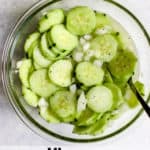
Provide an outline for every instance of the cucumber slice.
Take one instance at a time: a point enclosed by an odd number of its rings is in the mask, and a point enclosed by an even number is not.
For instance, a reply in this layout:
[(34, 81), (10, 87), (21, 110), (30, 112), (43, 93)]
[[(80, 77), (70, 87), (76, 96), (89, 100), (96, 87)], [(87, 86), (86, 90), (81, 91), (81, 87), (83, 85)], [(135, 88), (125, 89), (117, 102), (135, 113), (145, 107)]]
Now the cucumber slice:
[(116, 40), (112, 35), (106, 34), (104, 35), (100, 35), (95, 37), (91, 42), (91, 46), (90, 48), (95, 51), (95, 57), (105, 62), (108, 62), (114, 58), (116, 54), (117, 50), (117, 48), (118, 44)]
[(65, 119), (69, 117), (75, 116), (76, 110), (76, 99), (75, 95), (68, 91), (62, 90), (64, 91), (57, 91), (54, 95), (50, 97), (50, 104), (52, 109), (60, 118)]
[(38, 26), (38, 30), (42, 33), (50, 29), (53, 25), (60, 24), (64, 22), (64, 11), (61, 9), (54, 9), (52, 10), (51, 10), (45, 15), (40, 19)]
[(48, 73), (46, 69), (39, 69), (41, 70), (34, 71), (30, 77), (30, 86), (33, 92), (34, 92), (38, 95), (42, 97), (46, 98), (50, 96), (58, 90), (58, 87), (52, 83), (50, 81), (48, 77)]
[[(61, 55), (63, 53), (63, 50), (58, 49), (56, 46), (53, 46), (51, 49), (57, 56), (59, 54)], [(65, 50), (64, 51), (65, 51)]]
[(42, 49), (40, 49), (42, 53), (47, 59), (52, 60), (56, 60), (61, 59), (68, 55), (71, 51), (66, 51), (66, 50), (61, 52), (60, 54), (57, 54), (52, 51), (52, 47), (50, 50), (48, 43), (46, 35), (46, 33), (44, 33), (41, 38), (40, 44), (41, 48)]
[(83, 35), (91, 33), (94, 29), (96, 24), (96, 19), (94, 11), (90, 8), (85, 6), (80, 6), (78, 7), (73, 8), (68, 12), (67, 17), (67, 29), (74, 34), (79, 35)]
[(118, 42), (118, 47), (119, 49), (123, 49), (126, 50), (126, 49), (134, 51), (136, 50), (134, 42), (127, 31), (125, 30), (123, 26), (112, 18), (110, 16), (110, 19), (111, 25), (114, 31), (113, 35), (114, 35)]
[(92, 86), (94, 85), (101, 84), (103, 80), (104, 75), (104, 71), (100, 68), (93, 64), (89, 62), (82, 62), (78, 64), (76, 68), (76, 76), (78, 80), (79, 81), (85, 85), (86, 86)]
[(73, 115), (65, 118), (61, 118), (61, 121), (65, 123), (72, 123), (75, 119), (75, 114)]
[(108, 34), (109, 32), (109, 34), (114, 32), (112, 27), (111, 24), (110, 17), (107, 15), (103, 13), (96, 13), (96, 28), (95, 33), (99, 35)]
[(93, 135), (97, 135), (102, 133), (105, 129), (108, 124), (109, 118), (110, 120), (110, 113), (106, 113), (108, 114), (103, 114), (105, 115), (101, 117), (100, 120), (99, 120), (94, 124), (92, 128), (94, 129), (92, 129), (90, 134)]
[(49, 46), (53, 46), (54, 43), (53, 42), (51, 38), (51, 30), (47, 32), (47, 38), (48, 44)]
[(110, 114), (104, 114), (104, 116), (99, 119), (96, 123), (88, 126), (75, 126), (73, 130), (73, 133), (76, 133), (80, 135), (86, 135), (84, 134), (91, 135), (97, 135), (103, 132), (105, 128), (108, 123), (108, 120), (110, 116)]
[(27, 88), (23, 86), (22, 89), (22, 91), (24, 98), (28, 105), (32, 106), (33, 107), (37, 107), (38, 105), (39, 98), (38, 97), (36, 94)]
[(50, 107), (40, 107), (40, 116), (45, 120), (50, 123), (59, 123), (60, 121), (58, 117), (52, 112)]
[(124, 97), (125, 101), (130, 108), (134, 108), (138, 106), (139, 103), (137, 98), (133, 91), (131, 90), (130, 86), (127, 86)]
[(146, 95), (145, 94), (145, 91), (144, 84), (139, 81), (137, 81), (134, 83), (137, 90), (140, 94), (142, 96)]
[(103, 27), (108, 25), (111, 26), (111, 23), (109, 18), (106, 14), (102, 13), (96, 13), (96, 29), (99, 28), (103, 28)]
[(93, 131), (93, 126), (91, 125), (89, 126), (75, 126), (73, 129), (73, 133), (80, 135), (91, 135), (92, 129)]
[(77, 36), (74, 35), (65, 29), (64, 25), (60, 24), (61, 25), (55, 25), (51, 30), (51, 37), (53, 41), (56, 45), (57, 48), (60, 49), (66, 50), (68, 51), (73, 50), (77, 45), (78, 47), (78, 40)]
[(113, 83), (113, 81), (112, 77), (110, 73), (107, 69), (103, 69), (105, 70), (104, 79), (104, 83)]
[(42, 53), (47, 59), (51, 60), (55, 60), (56, 56), (51, 50), (50, 48), (49, 50), (48, 40), (47, 42), (47, 37), (46, 33), (44, 33), (41, 38), (40, 44), (41, 48), (42, 49), (40, 49)]
[(113, 105), (113, 97), (112, 93), (110, 89), (104, 86), (97, 86), (92, 88), (88, 91), (88, 92), (86, 96), (87, 98), (87, 103), (88, 107), (94, 111), (94, 112), (101, 113), (111, 110), (111, 109)]
[(49, 71), (49, 78), (56, 84), (62, 87), (66, 87), (70, 85), (71, 85), (72, 81), (70, 80), (72, 80), (72, 76), (73, 66), (70, 60), (59, 60), (57, 61), (50, 66)]
[(30, 34), (25, 43), (24, 48), (25, 52), (29, 52), (28, 51), (33, 43), (33, 42), (37, 41), (40, 37), (40, 33), (39, 32), (35, 32), (31, 34)]
[(79, 117), (75, 125), (80, 126), (88, 126), (95, 123), (96, 122), (99, 115), (99, 114), (94, 112), (88, 108), (85, 109), (87, 110), (82, 111), (82, 112)]
[(137, 59), (135, 55), (134, 56), (133, 52), (126, 50), (119, 50), (115, 58), (108, 64), (108, 68), (113, 76), (118, 80), (124, 82), (125, 84), (128, 80), (133, 74), (135, 70), (136, 62), (137, 64)]
[(43, 67), (38, 64), (34, 62), (33, 61), (34, 68), (35, 70), (42, 69), (42, 68)]
[(39, 41), (34, 41), (30, 47), (28, 51), (28, 56), (30, 59), (33, 55), (33, 52), (35, 48), (39, 46)]
[(120, 88), (116, 85), (112, 83), (106, 83), (105, 86), (111, 90), (113, 97), (113, 104), (111, 109), (113, 110), (117, 108), (123, 103), (124, 99)]
[(44, 68), (48, 67), (51, 63), (51, 61), (44, 57), (38, 47), (35, 47), (34, 51), (33, 52), (33, 58), (34, 62), (43, 68)]
[(23, 59), (20, 67), (19, 70), (19, 77), (23, 85), (24, 86), (28, 88), (29, 88), (29, 74), (32, 72), (33, 68), (31, 59), (24, 59), (24, 61)]

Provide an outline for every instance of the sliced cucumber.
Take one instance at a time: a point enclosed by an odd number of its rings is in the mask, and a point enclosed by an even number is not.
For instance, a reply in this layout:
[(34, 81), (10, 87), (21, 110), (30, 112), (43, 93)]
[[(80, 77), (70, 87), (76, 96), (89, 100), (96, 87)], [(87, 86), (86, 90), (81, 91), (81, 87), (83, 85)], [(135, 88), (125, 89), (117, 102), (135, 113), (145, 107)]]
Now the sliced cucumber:
[(58, 117), (53, 113), (50, 107), (40, 107), (40, 116), (45, 120), (50, 123), (59, 123), (60, 121)]
[(144, 84), (139, 81), (137, 81), (134, 83), (137, 90), (140, 94), (142, 96), (146, 95), (145, 94), (145, 91)]
[(73, 133), (76, 133), (80, 135), (86, 135), (84, 134), (91, 135), (97, 135), (103, 132), (105, 128), (108, 123), (108, 120), (110, 116), (110, 114), (104, 114), (104, 116), (99, 119), (96, 123), (88, 126), (75, 126), (73, 130)]
[(48, 40), (47, 42), (47, 37), (46, 33), (44, 33), (41, 38), (40, 44), (41, 48), (42, 49), (40, 49), (42, 53), (47, 59), (51, 60), (55, 60), (56, 56), (51, 50), (50, 48), (49, 50)]
[(51, 61), (44, 57), (38, 47), (36, 47), (33, 52), (33, 57), (34, 63), (35, 63), (44, 68), (48, 67), (51, 63)]
[(109, 34), (114, 32), (112, 27), (111, 24), (110, 17), (107, 15), (103, 13), (96, 13), (96, 28), (95, 33), (98, 35), (108, 34), (109, 32)]
[(50, 29), (53, 25), (60, 24), (64, 22), (64, 11), (61, 9), (54, 9), (52, 10), (51, 10), (45, 15), (40, 19), (39, 23), (38, 30), (42, 33)]
[(30, 47), (28, 51), (28, 57), (31, 58), (32, 58), (34, 49), (37, 47), (38, 47), (39, 43), (39, 41), (34, 41)]
[(32, 106), (33, 107), (37, 107), (38, 105), (39, 98), (38, 97), (36, 94), (27, 88), (23, 86), (22, 91), (24, 98), (28, 105)]
[(101, 113), (108, 111), (112, 108), (113, 104), (113, 96), (111, 90), (104, 86), (98, 86), (91, 88), (88, 92), (86, 96), (87, 97), (87, 101), (88, 107), (94, 111), (94, 112)]
[(76, 68), (76, 76), (78, 80), (82, 83), (87, 86), (91, 86), (101, 84), (103, 80), (104, 75), (104, 71), (100, 68), (93, 64), (89, 62), (82, 62), (78, 64)]
[(90, 134), (93, 135), (97, 135), (102, 133), (102, 131), (103, 133), (105, 129), (108, 124), (109, 119), (110, 117), (110, 113), (106, 113), (108, 114), (105, 114), (94, 124), (92, 128), (93, 128)]
[(75, 116), (76, 110), (76, 99), (75, 95), (68, 91), (62, 90), (64, 91), (57, 91), (54, 95), (50, 97), (50, 104), (52, 109), (60, 118), (65, 119), (69, 117)]
[(109, 18), (108, 15), (107, 15), (103, 13), (96, 13), (96, 30), (98, 28), (102, 28), (107, 25), (111, 26), (111, 23)]
[(65, 123), (72, 123), (75, 119), (75, 114), (73, 115), (65, 118), (61, 118), (61, 121)]
[(114, 110), (112, 109), (118, 108), (121, 104), (122, 102), (123, 104), (124, 99), (120, 88), (116, 85), (112, 83), (106, 83), (105, 86), (111, 90), (113, 97), (113, 104), (111, 109)]
[(40, 49), (42, 53), (47, 59), (52, 60), (56, 60), (61, 59), (68, 55), (71, 51), (65, 51), (67, 50), (60, 52), (62, 53), (58, 54), (54, 53), (54, 51), (53, 47), (50, 46), (50, 49), (49, 47), (46, 35), (46, 33), (42, 35), (40, 43), (41, 47), (41, 49)]
[(52, 47), (54, 43), (53, 42), (51, 38), (51, 30), (47, 32), (47, 39), (49, 47)]
[(35, 71), (36, 70), (44, 68), (38, 64), (34, 62), (35, 63), (33, 63)]
[(114, 82), (112, 77), (109, 71), (106, 66), (106, 64), (104, 64), (103, 67), (104, 73), (105, 71), (104, 78), (104, 83), (113, 83)]
[[(54, 46), (50, 49), (57, 55), (58, 55), (61, 54), (59, 55), (63, 54), (63, 50), (58, 49), (56, 46)], [(64, 49), (64, 51), (65, 51), (65, 50)]]
[(96, 122), (99, 115), (99, 114), (94, 112), (88, 108), (85, 109), (87, 110), (82, 111), (82, 112), (79, 117), (76, 123), (77, 126), (88, 126), (95, 123)]
[(29, 52), (28, 51), (33, 43), (33, 42), (37, 41), (40, 37), (40, 33), (39, 32), (35, 32), (31, 34), (30, 34), (25, 43), (24, 48), (25, 52)]
[(73, 129), (73, 133), (80, 135), (91, 135), (91, 133), (93, 129), (93, 125), (89, 125), (91, 126), (75, 126)]
[(116, 40), (112, 35), (106, 34), (104, 35), (100, 35), (95, 37), (91, 42), (91, 50), (94, 50), (95, 52), (95, 57), (105, 62), (108, 62), (114, 58), (116, 54), (117, 50), (117, 48), (118, 44)]
[(31, 59), (24, 59), (24, 61), (23, 59), (20, 67), (19, 70), (19, 77), (23, 85), (24, 86), (28, 88), (29, 88), (29, 76), (33, 69), (32, 63)]
[(96, 19), (94, 11), (90, 8), (85, 6), (79, 6), (81, 7), (76, 7), (70, 10), (67, 15), (67, 29), (74, 34), (79, 35), (84, 35), (90, 33), (94, 30), (96, 23)]
[(57, 61), (50, 66), (49, 73), (49, 78), (56, 84), (62, 87), (66, 87), (70, 85), (71, 85), (72, 81), (70, 80), (72, 80), (72, 76), (73, 66), (70, 60), (59, 60)]
[(78, 40), (77, 36), (76, 36), (69, 32), (65, 29), (64, 25), (60, 24), (62, 25), (55, 25), (51, 30), (51, 37), (53, 41), (56, 45), (57, 48), (60, 49), (66, 50), (68, 51), (72, 50), (76, 47), (78, 46)]
[(130, 108), (134, 108), (139, 104), (138, 100), (136, 96), (129, 86), (127, 86), (124, 97), (125, 99), (125, 101)]
[(128, 80), (133, 74), (135, 70), (136, 62), (137, 64), (137, 59), (135, 55), (134, 56), (133, 52), (126, 50), (119, 50), (115, 58), (108, 64), (108, 68), (113, 76), (117, 78), (117, 80), (121, 81), (125, 83), (128, 81)]
[(34, 92), (38, 95), (42, 97), (46, 98), (50, 96), (58, 90), (58, 87), (52, 83), (50, 81), (48, 77), (48, 73), (46, 69), (40, 69), (38, 70), (33, 72), (31, 76), (30, 77), (30, 86), (33, 92)]
[(114, 20), (113, 18), (109, 17), (110, 19), (111, 25), (114, 31), (114, 33), (113, 33), (118, 42), (118, 45), (119, 49), (123, 49), (126, 50), (126, 49), (134, 51), (135, 49), (136, 51), (135, 45), (132, 39), (129, 34), (124, 28), (121, 24)]

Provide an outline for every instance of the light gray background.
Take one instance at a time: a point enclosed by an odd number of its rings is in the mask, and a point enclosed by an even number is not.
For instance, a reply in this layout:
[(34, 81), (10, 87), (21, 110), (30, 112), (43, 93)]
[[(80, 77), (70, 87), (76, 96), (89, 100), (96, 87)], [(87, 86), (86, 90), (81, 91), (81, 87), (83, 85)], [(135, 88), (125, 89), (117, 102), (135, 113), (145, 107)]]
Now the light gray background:
[[(53, 144), (54, 145), (56, 143), (49, 142), (43, 139), (34, 133), (20, 121), (15, 112), (9, 103), (8, 99), (4, 96), (2, 88), (1, 79), (0, 81), (0, 145), (49, 145)], [(109, 142), (107, 142), (111, 144), (101, 143), (100, 144), (101, 148), (105, 149), (113, 147), (113, 148), (122, 149), (131, 149), (131, 147), (137, 149), (137, 150), (142, 148), (146, 150), (150, 149), (150, 121), (146, 114), (144, 113), (138, 120), (138, 121), (122, 134), (118, 136), (114, 139)], [(0, 0), (0, 56), (1, 58), (3, 47), (3, 45), (12, 25), (14, 24), (19, 16), (34, 3), (38, 2), (38, 0)], [(123, 5), (127, 7), (139, 18), (146, 28), (149, 33), (150, 33), (150, 1), (146, 0), (115, 0), (117, 1)]]

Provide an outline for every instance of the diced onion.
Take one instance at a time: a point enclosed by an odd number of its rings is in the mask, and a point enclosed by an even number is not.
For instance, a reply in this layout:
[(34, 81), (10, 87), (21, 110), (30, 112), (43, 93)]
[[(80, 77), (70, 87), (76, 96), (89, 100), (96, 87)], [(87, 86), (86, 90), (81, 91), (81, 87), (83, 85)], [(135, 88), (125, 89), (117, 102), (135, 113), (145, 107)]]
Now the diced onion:
[(90, 57), (95, 56), (95, 51), (93, 50), (89, 50), (85, 53)]
[(39, 107), (48, 107), (48, 102), (43, 98), (41, 98), (38, 103)]
[(99, 67), (102, 67), (103, 63), (99, 60), (94, 60), (93, 64)]
[(16, 64), (16, 68), (19, 69), (21, 67), (22, 63), (22, 61), (18, 61)]
[(20, 70), (17, 70), (13, 71), (17, 74), (19, 71)]
[(76, 52), (73, 57), (74, 57), (74, 60), (78, 62), (82, 61), (83, 55), (83, 53), (81, 52)]
[(86, 109), (87, 100), (85, 96), (85, 93), (83, 91), (79, 97), (77, 107), (77, 112), (80, 112)]
[(86, 41), (82, 36), (80, 39), (80, 44), (83, 45), (87, 42)]
[(90, 47), (90, 42), (89, 44), (88, 42), (84, 44), (83, 47), (83, 51), (87, 51)]
[(88, 34), (84, 36), (85, 41), (86, 40), (90, 40), (92, 37), (92, 36)]
[(75, 93), (76, 93), (77, 88), (76, 84), (74, 84), (69, 87), (70, 91), (70, 92)]
[(113, 28), (109, 26), (105, 26), (101, 28), (96, 30), (96, 34), (101, 35), (108, 33), (110, 33), (110, 32), (112, 29)]

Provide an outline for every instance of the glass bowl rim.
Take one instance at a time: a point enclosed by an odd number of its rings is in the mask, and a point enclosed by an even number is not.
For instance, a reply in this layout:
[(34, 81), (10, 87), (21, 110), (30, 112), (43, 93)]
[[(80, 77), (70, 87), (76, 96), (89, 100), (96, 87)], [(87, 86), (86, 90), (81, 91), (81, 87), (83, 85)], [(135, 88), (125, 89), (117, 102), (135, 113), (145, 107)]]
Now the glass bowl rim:
[[(108, 135), (103, 136), (90, 139), (76, 139), (63, 136), (50, 131), (42, 126), (33, 119), (30, 116), (19, 101), (19, 99), (16, 94), (8, 83), (10, 83), (7, 78), (6, 80), (7, 73), (6, 66), (7, 62), (5, 59), (7, 55), (8, 49), (10, 46), (10, 44), (13, 39), (13, 35), (16, 33), (17, 27), (21, 26), (22, 24), (21, 25), (22, 21), (24, 23), (28, 21), (28, 19), (34, 15), (38, 10), (43, 8), (49, 5), (63, 0), (54, 0), (46, 1), (48, 0), (43, 0), (34, 4), (26, 11), (24, 13), (17, 21), (10, 32), (6, 40), (3, 51), (2, 58), (2, 79), (3, 87), (5, 94), (8, 98), (16, 113), (23, 122), (35, 133), (41, 136), (41, 134), (36, 130), (38, 129), (46, 134), (51, 135), (51, 136), (64, 141), (80, 143), (101, 141), (105, 139), (111, 138), (120, 133), (126, 129), (134, 122), (139, 118), (143, 111), (143, 109), (140, 109), (140, 110), (132, 120), (122, 127)], [(135, 15), (125, 7), (119, 3), (112, 0), (103, 0), (110, 3), (118, 7), (128, 14), (138, 25), (143, 32), (146, 38), (149, 45), (150, 45), (150, 37), (148, 33), (143, 25)], [(38, 6), (40, 6), (41, 3), (43, 5), (36, 10), (36, 12), (32, 13), (32, 15), (28, 15)], [(147, 102), (149, 102), (150, 98), (150, 94), (147, 99)], [(15, 103), (13, 100), (14, 97), (17, 102)], [(20, 107), (16, 107), (17, 104)], [(43, 3), (45, 2), (45, 4), (44, 4)], [(12, 97), (13, 95), (13, 99)]]

